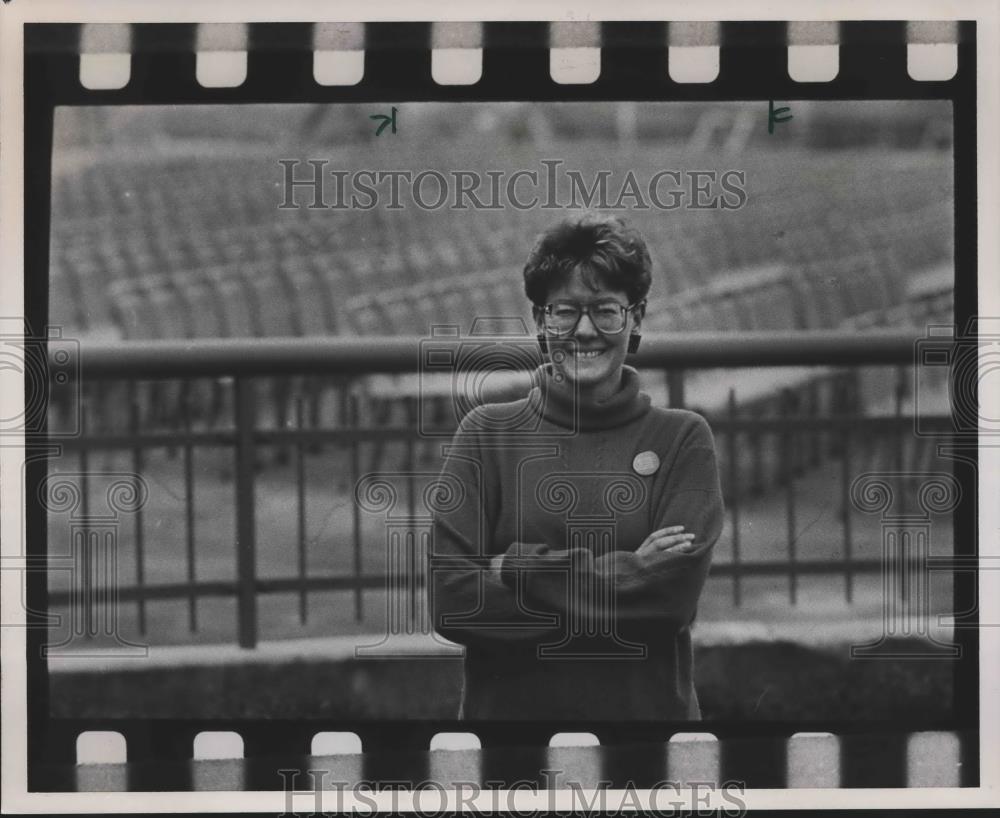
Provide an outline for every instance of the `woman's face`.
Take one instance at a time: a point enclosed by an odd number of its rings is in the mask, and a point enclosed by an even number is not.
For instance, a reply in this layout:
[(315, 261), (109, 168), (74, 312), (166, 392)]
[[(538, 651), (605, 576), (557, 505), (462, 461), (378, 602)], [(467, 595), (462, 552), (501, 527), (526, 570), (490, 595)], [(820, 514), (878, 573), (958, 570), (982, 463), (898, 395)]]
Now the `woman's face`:
[[(627, 314), (624, 331), (616, 334), (604, 334), (596, 328), (590, 315), (582, 314), (574, 332), (567, 335), (556, 335), (546, 328), (546, 317), (542, 309), (534, 309), (538, 331), (546, 335), (553, 365), (584, 393), (599, 400), (605, 399), (616, 392), (620, 385), (622, 368), (625, 361), (630, 333), (639, 329), (644, 308), (640, 306)], [(628, 296), (622, 291), (601, 288), (594, 290), (584, 282), (578, 270), (564, 284), (549, 291), (547, 303), (563, 301), (575, 303), (582, 306), (592, 306), (601, 302), (614, 301), (624, 307), (629, 305)]]

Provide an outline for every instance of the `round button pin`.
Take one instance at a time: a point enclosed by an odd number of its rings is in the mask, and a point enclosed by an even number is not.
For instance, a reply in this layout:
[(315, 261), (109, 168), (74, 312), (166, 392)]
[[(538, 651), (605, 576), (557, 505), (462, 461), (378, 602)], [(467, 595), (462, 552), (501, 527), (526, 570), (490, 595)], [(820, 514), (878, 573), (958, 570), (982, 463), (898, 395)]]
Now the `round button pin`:
[(658, 469), (660, 465), (660, 460), (657, 454), (652, 451), (645, 451), (638, 454), (634, 457), (632, 465), (635, 472), (640, 475), (647, 476), (654, 474)]

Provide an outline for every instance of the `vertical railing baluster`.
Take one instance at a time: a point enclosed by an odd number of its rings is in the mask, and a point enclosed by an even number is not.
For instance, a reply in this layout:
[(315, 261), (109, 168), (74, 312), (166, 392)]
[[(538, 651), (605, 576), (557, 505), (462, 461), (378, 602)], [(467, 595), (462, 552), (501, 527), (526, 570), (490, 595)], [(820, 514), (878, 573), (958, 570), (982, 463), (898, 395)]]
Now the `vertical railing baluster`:
[[(907, 515), (906, 466), (906, 445), (907, 431), (913, 427), (904, 424), (904, 405), (908, 389), (907, 367), (901, 366), (896, 369), (893, 434), (896, 441), (896, 467), (899, 474), (899, 484), (897, 489), (899, 514), (902, 518)], [(900, 538), (900, 558), (906, 563), (901, 567), (900, 582), (901, 598), (904, 603), (911, 597), (910, 583), (912, 576), (909, 564), (915, 553), (912, 539)]]
[(257, 636), (255, 524), (255, 390), (251, 376), (239, 376), (234, 379), (235, 398), (236, 453), (236, 479), (235, 484), (237, 525), (238, 627), (239, 646), (246, 648), (256, 647)]
[(77, 558), (76, 565), (82, 565), (83, 577), (71, 583), (71, 594), (69, 614), (71, 623), (75, 623), (74, 634), (89, 636), (90, 632), (89, 622), (92, 610), (89, 595), (93, 583), (90, 574), (89, 453), (86, 441), (89, 430), (88, 403), (85, 399), (80, 408), (80, 417), (81, 445), (79, 457), (81, 500), (80, 504), (81, 520), (77, 542), (83, 551), (81, 555), (73, 555)]
[(763, 435), (759, 425), (760, 415), (759, 410), (753, 410), (753, 429), (750, 435), (750, 447), (752, 451), (752, 489), (754, 496), (759, 496), (765, 491), (764, 478), (763, 447)]
[(842, 447), (841, 468), (841, 490), (844, 572), (846, 601), (849, 605), (853, 602), (853, 546), (852, 542), (850, 484), (851, 437), (850, 433), (851, 423), (846, 417), (841, 432)]
[[(804, 438), (803, 429), (798, 426), (793, 426), (790, 436), (789, 452), (790, 456), (790, 476), (795, 477), (802, 475), (803, 459), (803, 442)], [(802, 390), (800, 386), (789, 391), (791, 411), (797, 417), (802, 416), (803, 412)]]
[[(332, 382), (336, 391), (336, 426), (342, 430), (349, 429), (352, 422), (351, 391), (351, 382), (345, 378), (337, 378)], [(352, 435), (349, 443), (339, 438), (334, 445), (337, 456), (349, 460), (352, 447), (355, 441)], [(347, 485), (351, 475), (345, 473), (345, 469), (337, 469), (339, 484), (340, 489), (350, 494), (354, 492), (354, 485)]]
[[(352, 502), (353, 532), (353, 571), (355, 583), (354, 593), (356, 621), (360, 622), (363, 617), (362, 556), (361, 510), (357, 502)], [(360, 444), (357, 434), (352, 434), (350, 440), (350, 470), (351, 480), (348, 489), (352, 494), (360, 478)], [(347, 423), (351, 431), (358, 432), (359, 414), (358, 397), (348, 383), (344, 383), (344, 388), (349, 410)]]
[[(894, 422), (892, 432), (895, 444), (895, 468), (902, 476), (906, 466), (906, 453), (905, 449), (907, 428), (904, 424), (904, 404), (906, 399), (907, 385), (907, 371), (905, 367), (897, 367), (896, 372), (896, 378), (894, 394)], [(900, 515), (906, 515), (905, 500), (905, 493), (902, 486), (898, 486), (900, 504)]]
[(79, 590), (79, 603), (77, 609), (82, 612), (80, 618), (81, 624), (77, 631), (88, 639), (92, 639), (97, 633), (97, 605), (95, 584), (94, 580), (96, 572), (94, 563), (99, 547), (99, 532), (92, 532), (88, 530), (86, 538), (80, 541), (83, 553), (78, 563), (82, 569), (82, 579)]
[(295, 411), (297, 435), (295, 443), (295, 460), (297, 491), (298, 572), (299, 587), (299, 612), (300, 624), (307, 624), (307, 590), (306, 586), (307, 566), (306, 498), (305, 493), (306, 475), (305, 477), (304, 448), (302, 437), (304, 429), (303, 396), (298, 393), (295, 397)]
[(417, 433), (416, 427), (417, 419), (417, 399), (411, 396), (405, 399), (407, 423), (411, 432), (406, 439), (406, 451), (407, 499), (409, 519), (412, 521), (406, 549), (406, 575), (409, 579), (408, 596), (409, 617), (406, 630), (411, 634), (418, 617), (418, 607), (419, 595), (416, 587), (418, 580), (418, 564), (423, 562), (417, 560), (416, 515), (416, 487), (415, 480)]
[(740, 473), (738, 461), (737, 432), (737, 411), (735, 395), (735, 389), (731, 387), (729, 391), (728, 408), (730, 427), (728, 442), (729, 501), (732, 526), (733, 600), (736, 607), (742, 604), (740, 532)]
[[(146, 613), (144, 560), (143, 517), (142, 507), (138, 505), (134, 515), (135, 529), (135, 545), (138, 627), (141, 635), (146, 635)], [(139, 406), (136, 391), (136, 381), (129, 381), (128, 393), (130, 420), (129, 426), (133, 444), (132, 449), (131, 467), (135, 485), (135, 490), (137, 497), (142, 489), (139, 484), (144, 468), (144, 461), (142, 447), (137, 441), (140, 430)]]
[(194, 634), (198, 628), (197, 618), (196, 567), (194, 476), (193, 461), (194, 449), (191, 437), (192, 433), (192, 419), (190, 389), (191, 381), (187, 379), (182, 408), (182, 423), (184, 435), (183, 459), (185, 494), (185, 522), (187, 577), (189, 591), (188, 604), (189, 631)]
[[(781, 473), (786, 483), (786, 514), (788, 549), (789, 591), (791, 605), (797, 604), (796, 534), (796, 517), (794, 479), (790, 436), (787, 425), (780, 434), (780, 449)], [(786, 419), (791, 417), (792, 396), (790, 390), (784, 389), (782, 395), (782, 414)]]
[(685, 374), (684, 370), (678, 369), (669, 369), (666, 374), (669, 408), (685, 408)]
[(823, 432), (816, 423), (820, 412), (820, 390), (818, 377), (813, 377), (809, 383), (808, 392), (808, 415), (812, 423), (811, 434), (811, 449), (807, 465), (814, 468), (821, 464), (822, 440)]

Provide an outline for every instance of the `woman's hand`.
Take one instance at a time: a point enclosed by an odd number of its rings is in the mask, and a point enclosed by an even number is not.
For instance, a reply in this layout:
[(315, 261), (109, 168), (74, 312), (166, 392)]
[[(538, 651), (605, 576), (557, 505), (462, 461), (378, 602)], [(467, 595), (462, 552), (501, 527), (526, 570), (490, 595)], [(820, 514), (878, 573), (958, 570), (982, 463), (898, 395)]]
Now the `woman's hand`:
[(636, 551), (636, 555), (647, 561), (651, 561), (657, 556), (667, 551), (674, 550), (684, 553), (692, 551), (695, 534), (684, 531), (684, 526), (678, 525), (663, 528), (650, 533)]
[(490, 570), (497, 580), (500, 580), (503, 561), (505, 554), (506, 553), (502, 552), (493, 556), (490, 561)]

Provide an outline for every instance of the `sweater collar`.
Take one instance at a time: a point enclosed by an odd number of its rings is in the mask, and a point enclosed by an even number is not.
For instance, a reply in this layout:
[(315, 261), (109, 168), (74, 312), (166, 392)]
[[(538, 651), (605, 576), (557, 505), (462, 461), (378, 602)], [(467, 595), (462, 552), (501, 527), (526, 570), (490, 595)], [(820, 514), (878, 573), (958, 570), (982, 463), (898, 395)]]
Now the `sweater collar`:
[(639, 391), (639, 375), (633, 367), (623, 366), (621, 388), (605, 401), (596, 401), (579, 398), (576, 389), (565, 377), (556, 379), (553, 364), (545, 363), (534, 374), (535, 384), (528, 395), (531, 405), (547, 420), (562, 427), (584, 431), (604, 430), (622, 426), (646, 414), (651, 406), (651, 400), (648, 394)]

